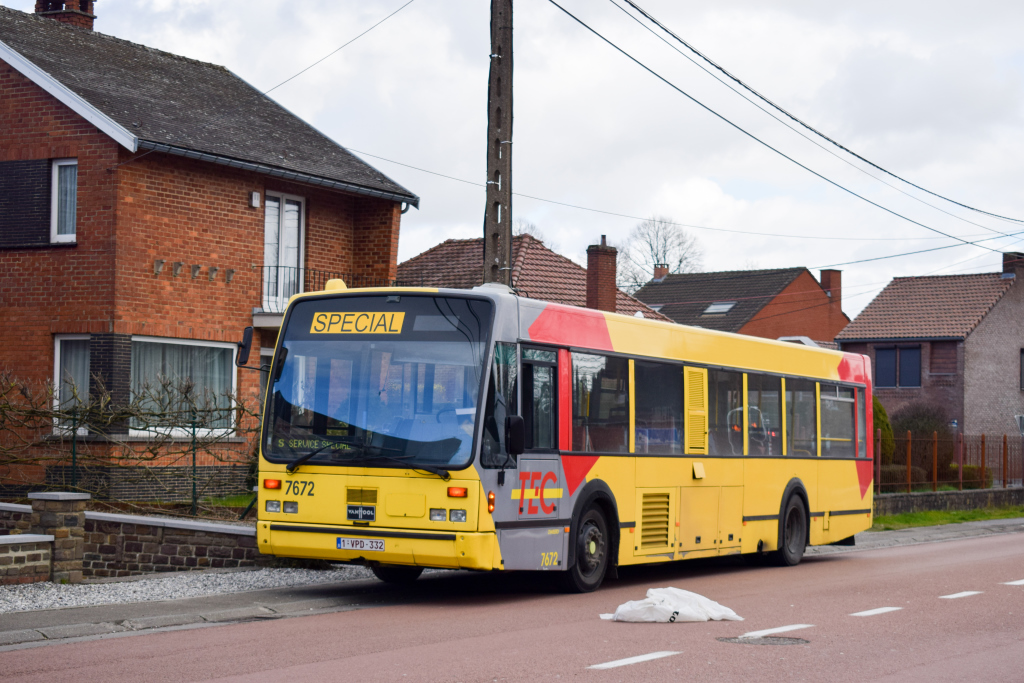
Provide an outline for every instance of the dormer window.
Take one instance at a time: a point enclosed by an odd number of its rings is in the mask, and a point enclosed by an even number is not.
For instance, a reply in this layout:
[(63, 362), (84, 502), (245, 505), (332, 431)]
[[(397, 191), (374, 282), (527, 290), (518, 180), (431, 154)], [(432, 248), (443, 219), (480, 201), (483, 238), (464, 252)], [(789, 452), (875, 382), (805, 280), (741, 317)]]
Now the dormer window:
[(77, 159), (59, 159), (52, 161), (51, 203), (51, 242), (76, 242), (77, 184)]
[(737, 301), (726, 301), (724, 302), (715, 302), (710, 305), (703, 311), (702, 315), (706, 315), (725, 314), (732, 310), (732, 308), (736, 305)]

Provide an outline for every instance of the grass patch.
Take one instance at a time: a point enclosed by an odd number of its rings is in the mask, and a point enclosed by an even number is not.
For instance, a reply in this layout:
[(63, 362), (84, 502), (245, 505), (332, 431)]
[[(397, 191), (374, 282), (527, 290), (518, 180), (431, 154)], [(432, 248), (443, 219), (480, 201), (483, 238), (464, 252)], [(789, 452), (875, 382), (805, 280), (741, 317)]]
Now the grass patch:
[(246, 507), (253, 499), (255, 493), (248, 493), (231, 496), (203, 498), (201, 502), (202, 504), (214, 507)]
[(917, 527), (951, 524), (965, 522), (1024, 517), (1024, 506), (1009, 506), (1007, 507), (997, 507), (966, 511), (930, 511), (875, 517), (871, 531), (879, 531), (896, 530)]

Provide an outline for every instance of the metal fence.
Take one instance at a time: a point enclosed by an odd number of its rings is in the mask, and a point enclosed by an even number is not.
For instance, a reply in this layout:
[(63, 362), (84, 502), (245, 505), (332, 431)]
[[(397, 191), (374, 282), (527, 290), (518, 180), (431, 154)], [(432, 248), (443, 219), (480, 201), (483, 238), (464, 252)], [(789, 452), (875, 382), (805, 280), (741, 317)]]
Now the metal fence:
[(892, 452), (881, 443), (880, 434), (876, 434), (876, 492), (883, 493), (1020, 487), (1024, 478), (1024, 437), (1017, 435), (973, 435), (957, 434), (952, 437), (940, 438), (936, 432), (932, 436), (907, 433), (894, 437)]

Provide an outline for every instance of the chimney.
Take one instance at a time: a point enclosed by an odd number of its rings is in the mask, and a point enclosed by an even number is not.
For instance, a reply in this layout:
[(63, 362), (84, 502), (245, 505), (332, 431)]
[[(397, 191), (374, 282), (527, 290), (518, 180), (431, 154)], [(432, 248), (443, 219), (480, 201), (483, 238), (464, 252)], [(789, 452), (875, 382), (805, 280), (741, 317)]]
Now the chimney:
[(606, 245), (606, 235), (601, 235), (601, 245), (590, 245), (587, 250), (587, 284), (586, 307), (611, 312), (616, 312), (616, 299), (618, 290), (616, 285), (617, 267), (617, 249)]
[(1015, 271), (1019, 270), (1024, 271), (1024, 253), (1018, 252), (1005, 252), (1003, 255), (1003, 274), (1006, 275), (1015, 274)]
[(40, 16), (50, 18), (63, 23), (93, 31), (93, 24), (95, 19), (94, 10), (94, 0), (36, 0), (35, 7), (35, 13)]
[(822, 289), (824, 289), (831, 299), (831, 305), (841, 312), (841, 270), (822, 270), (820, 281)]
[(653, 279), (654, 282), (662, 282), (669, 273), (669, 268), (668, 264), (658, 263), (654, 264)]

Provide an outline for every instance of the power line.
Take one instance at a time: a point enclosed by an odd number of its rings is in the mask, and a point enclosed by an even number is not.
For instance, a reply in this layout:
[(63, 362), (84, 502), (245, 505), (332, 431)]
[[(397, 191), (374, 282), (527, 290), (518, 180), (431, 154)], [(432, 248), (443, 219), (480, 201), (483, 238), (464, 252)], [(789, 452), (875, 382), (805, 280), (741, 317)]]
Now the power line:
[[(655, 71), (580, 19), (554, 0), (547, 0), (583, 27), (614, 49), (649, 73), (705, 110), (758, 143), (822, 180), (847, 193), (888, 213), (925, 229), (966, 244), (973, 245), (977, 244), (921, 223), (873, 201), (836, 182), (817, 172), (764, 141), (695, 98)], [(981, 247), (993, 251), (997, 251), (988, 247)]]
[(669, 29), (632, 0), (623, 0), (628, 4), (672, 37), (746, 90), (795, 122), (833, 145), (882, 172), (904, 183), (933, 196), (969, 210), (1003, 220), (1018, 223), (1024, 223), (1024, 219), (1020, 219), (1004, 216), (979, 209), (931, 191), (912, 182), (878, 165), (853, 151), (806, 123), (761, 94), (695, 48)]
[[(665, 220), (665, 224), (700, 230), (767, 237), (833, 241), (910, 241), (944, 239), (944, 237), (897, 238), (874, 237), (870, 238), (800, 235), (751, 231), (711, 227)], [(484, 187), (484, 184), (426, 169), (345, 146), (352, 152), (421, 172), (477, 187)], [(514, 192), (516, 196), (575, 209), (641, 221), (649, 218), (578, 205), (522, 193)], [(981, 235), (970, 235), (973, 237)]]
[[(914, 200), (951, 217), (989, 231), (1004, 234), (1000, 231), (964, 218), (920, 198), (872, 174), (838, 154), (759, 104), (672, 44), (624, 8), (615, 0), (608, 1), (636, 23), (693, 64), (741, 97), (746, 101), (822, 150), (854, 169), (898, 192)], [(851, 154), (847, 149), (823, 135), (786, 112), (770, 101), (751, 89), (694, 48), (688, 43), (629, 0), (624, 0), (671, 36), (724, 73), (773, 107), (830, 142)]]

